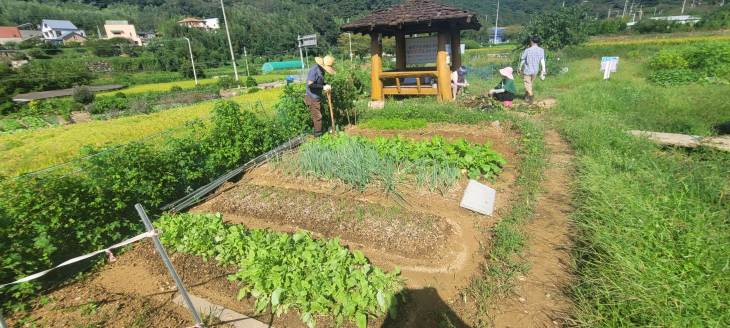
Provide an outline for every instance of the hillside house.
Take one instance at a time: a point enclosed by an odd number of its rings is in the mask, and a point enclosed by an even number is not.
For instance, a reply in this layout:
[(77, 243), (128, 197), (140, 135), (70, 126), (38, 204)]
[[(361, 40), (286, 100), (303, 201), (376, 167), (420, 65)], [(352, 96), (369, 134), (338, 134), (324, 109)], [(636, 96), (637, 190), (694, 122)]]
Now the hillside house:
[(138, 36), (142, 42), (143, 45), (146, 45), (152, 38), (156, 37), (156, 34), (155, 33), (151, 31), (147, 31), (137, 30), (136, 32)]
[(141, 39), (138, 35), (134, 25), (128, 24), (128, 21), (114, 21), (108, 20), (104, 26), (105, 31), (108, 39), (117, 38), (125, 38), (130, 40), (132, 45), (137, 46), (143, 45), (143, 41)]
[(8, 42), (18, 42), (22, 41), (22, 37), (20, 31), (17, 27), (4, 26), (0, 26), (0, 44), (4, 44)]
[[(65, 39), (70, 39), (77, 42), (84, 43), (81, 39), (82, 37), (85, 42), (86, 36), (85, 31), (78, 28), (72, 23), (70, 21), (62, 20), (51, 20), (43, 19), (40, 27), (42, 35), (46, 42), (50, 42), (53, 44), (63, 44)], [(74, 33), (76, 38), (75, 39), (70, 35)]]
[(35, 37), (39, 38), (43, 38), (42, 31), (35, 29), (35, 25), (31, 23), (26, 23), (17, 26), (20, 31), (21, 36), (22, 40), (26, 40)]
[(193, 28), (197, 28), (209, 31), (220, 28), (218, 18), (199, 19), (193, 18), (186, 18), (177, 22), (179, 25), (188, 27)]
[(683, 24), (688, 24), (693, 25), (701, 20), (701, 18), (699, 17), (695, 17), (687, 15), (681, 15), (679, 16), (675, 16), (655, 17), (651, 17), (648, 19), (655, 20), (662, 20), (675, 21), (679, 22)]

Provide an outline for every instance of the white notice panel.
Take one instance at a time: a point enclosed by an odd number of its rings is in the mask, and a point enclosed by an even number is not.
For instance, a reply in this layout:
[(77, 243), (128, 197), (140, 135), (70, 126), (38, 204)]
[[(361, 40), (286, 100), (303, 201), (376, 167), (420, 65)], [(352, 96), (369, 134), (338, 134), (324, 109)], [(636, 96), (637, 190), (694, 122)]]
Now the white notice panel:
[(436, 36), (430, 36), (432, 37), (409, 38), (405, 38), (406, 50), (406, 64), (419, 64), (434, 63), (436, 62), (438, 41)]
[[(438, 49), (438, 41), (437, 36), (432, 36), (430, 37), (406, 38), (406, 64), (418, 64), (435, 63), (436, 61)], [(447, 38), (446, 51), (450, 56), (451, 52), (450, 37)], [(464, 54), (465, 45), (461, 43), (461, 49), (460, 53)]]

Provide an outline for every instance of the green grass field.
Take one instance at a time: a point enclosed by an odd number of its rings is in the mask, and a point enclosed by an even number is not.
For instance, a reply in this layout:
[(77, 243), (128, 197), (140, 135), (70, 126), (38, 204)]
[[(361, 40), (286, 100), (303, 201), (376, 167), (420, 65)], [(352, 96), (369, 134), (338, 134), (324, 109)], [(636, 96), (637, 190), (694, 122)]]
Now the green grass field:
[[(121, 90), (102, 93), (97, 94), (97, 96), (111, 96), (118, 92), (121, 92), (126, 94), (139, 93), (154, 91), (169, 91), (171, 87), (176, 85), (186, 89), (195, 87), (195, 80), (189, 80), (187, 81), (183, 81), (163, 83), (140, 85)], [(275, 81), (284, 78), (289, 75), (265, 74), (267, 75), (261, 75), (253, 76), (259, 83), (263, 83)], [(204, 84), (215, 83), (218, 79), (199, 79), (197, 83)], [(245, 76), (240, 78), (245, 79)]]
[[(105, 121), (98, 121), (79, 124), (75, 124), (9, 135), (0, 137), (0, 175), (12, 177), (21, 173), (35, 171), (46, 167), (63, 163), (74, 157), (84, 145), (90, 144), (100, 146), (111, 143), (122, 144), (149, 136), (171, 128), (197, 117), (205, 116), (211, 111), (214, 105), (214, 101), (209, 101), (192, 106), (164, 111), (147, 115), (141, 115), (126, 117)], [(273, 111), (273, 106), (282, 88), (266, 89), (253, 94), (247, 94), (231, 98), (236, 101), (244, 103), (244, 108), (249, 108), (247, 103), (261, 100), (270, 115)]]
[(721, 150), (662, 147), (650, 141), (629, 136), (625, 131), (632, 129), (702, 135), (711, 134), (710, 125), (730, 120), (730, 85), (693, 85), (677, 87), (660, 87), (649, 85), (641, 78), (644, 68), (640, 61), (622, 59), (617, 72), (605, 83), (598, 71), (600, 57), (574, 61), (569, 73), (537, 84), (537, 98), (555, 97), (559, 103), (552, 116), (562, 133), (575, 148), (577, 170), (575, 184), (575, 261), (579, 281), (572, 288), (576, 318), (581, 326), (592, 327), (650, 326), (655, 327), (730, 327), (728, 304), (730, 297), (730, 266), (728, 262), (730, 231), (727, 221), (730, 216), (730, 154)]

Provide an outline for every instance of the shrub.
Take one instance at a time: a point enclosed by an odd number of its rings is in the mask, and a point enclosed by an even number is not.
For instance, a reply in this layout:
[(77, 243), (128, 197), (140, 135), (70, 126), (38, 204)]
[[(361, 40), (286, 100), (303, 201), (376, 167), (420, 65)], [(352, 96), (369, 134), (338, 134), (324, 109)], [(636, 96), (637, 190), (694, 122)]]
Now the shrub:
[(245, 82), (246, 87), (253, 87), (258, 86), (258, 84), (256, 80), (252, 76), (248, 76)]
[(95, 95), (89, 88), (85, 87), (79, 87), (81, 88), (76, 88), (74, 89), (74, 93), (72, 97), (73, 101), (79, 103), (86, 105), (91, 103), (94, 102), (95, 96)]
[(184, 89), (180, 86), (178, 85), (174, 85), (170, 88), (170, 92), (182, 92), (183, 90)]
[(647, 61), (646, 64), (651, 68), (659, 70), (662, 69), (683, 69), (688, 68), (689, 64), (687, 60), (684, 58), (682, 53), (675, 48), (669, 50), (662, 50)]
[(140, 99), (134, 99), (136, 100), (132, 100), (129, 104), (129, 109), (132, 113), (139, 114), (148, 114), (152, 111), (152, 107), (146, 100)]
[(676, 85), (681, 85), (694, 83), (703, 81), (702, 79), (697, 73), (692, 70), (684, 68), (676, 68), (672, 69), (663, 69), (649, 75), (647, 79), (651, 83), (663, 86)]
[(216, 81), (216, 85), (221, 89), (230, 89), (239, 87), (244, 85), (243, 81), (237, 80), (233, 77), (221, 77)]
[(70, 111), (83, 111), (85, 110), (85, 106), (83, 104), (79, 103), (73, 103), (70, 108)]
[(464, 40), (463, 42), (465, 45), (465, 49), (480, 49), (481, 47), (481, 46), (477, 41), (473, 40)]
[(261, 89), (257, 87), (253, 87), (249, 89), (248, 88), (248, 92), (249, 94), (254, 93), (261, 91)]
[(120, 110), (124, 110), (128, 108), (128, 104), (129, 102), (127, 98), (103, 97), (101, 97), (94, 102), (94, 110), (89, 109), (89, 112), (93, 114), (99, 114), (107, 111), (113, 109)]
[(125, 98), (127, 97), (125, 93), (121, 92), (116, 92), (114, 95), (115, 98)]

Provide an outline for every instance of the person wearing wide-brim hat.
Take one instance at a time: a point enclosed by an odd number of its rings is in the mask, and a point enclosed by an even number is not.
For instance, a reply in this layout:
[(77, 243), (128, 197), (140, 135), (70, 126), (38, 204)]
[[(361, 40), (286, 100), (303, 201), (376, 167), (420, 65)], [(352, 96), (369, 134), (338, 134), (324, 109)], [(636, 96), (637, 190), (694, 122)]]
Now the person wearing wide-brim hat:
[(489, 91), (489, 95), (493, 97), (497, 100), (502, 102), (506, 105), (511, 105), (515, 95), (516, 91), (516, 87), (514, 82), (513, 67), (507, 67), (499, 70), (499, 71), (503, 78), (497, 86)]
[(331, 93), (331, 86), (326, 84), (324, 80), (325, 71), (331, 74), (336, 74), (336, 72), (332, 66), (334, 63), (334, 58), (328, 55), (323, 58), (317, 57), (315, 59), (317, 65), (311, 67), (308, 73), (307, 78), (305, 94), (305, 102), (308, 106), (311, 114), (313, 118), (315, 131), (314, 136), (318, 137), (322, 135), (322, 124), (321, 99), (323, 96), (323, 92)]

